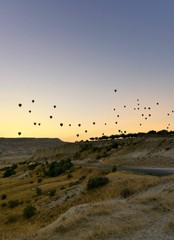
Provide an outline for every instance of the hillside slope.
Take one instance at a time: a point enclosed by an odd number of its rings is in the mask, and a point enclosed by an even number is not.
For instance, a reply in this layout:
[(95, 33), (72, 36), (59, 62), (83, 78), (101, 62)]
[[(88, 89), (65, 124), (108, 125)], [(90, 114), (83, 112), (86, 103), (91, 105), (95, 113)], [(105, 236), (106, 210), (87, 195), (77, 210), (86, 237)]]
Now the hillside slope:
[(1, 165), (3, 162), (9, 163), (7, 162), (13, 161), (19, 159), (31, 157), (38, 149), (50, 147), (56, 147), (64, 144), (64, 142), (59, 139), (55, 138), (0, 138), (0, 161)]

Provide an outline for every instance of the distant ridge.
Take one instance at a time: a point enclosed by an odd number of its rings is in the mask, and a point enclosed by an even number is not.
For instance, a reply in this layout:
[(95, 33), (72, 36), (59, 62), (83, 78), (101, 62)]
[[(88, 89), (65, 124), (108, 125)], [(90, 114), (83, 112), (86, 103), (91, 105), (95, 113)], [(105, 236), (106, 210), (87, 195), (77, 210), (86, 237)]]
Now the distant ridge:
[(19, 158), (26, 158), (30, 157), (39, 149), (51, 147), (57, 147), (65, 144), (66, 143), (57, 138), (5, 138), (1, 137), (0, 140), (0, 159), (1, 163), (3, 160), (11, 160)]

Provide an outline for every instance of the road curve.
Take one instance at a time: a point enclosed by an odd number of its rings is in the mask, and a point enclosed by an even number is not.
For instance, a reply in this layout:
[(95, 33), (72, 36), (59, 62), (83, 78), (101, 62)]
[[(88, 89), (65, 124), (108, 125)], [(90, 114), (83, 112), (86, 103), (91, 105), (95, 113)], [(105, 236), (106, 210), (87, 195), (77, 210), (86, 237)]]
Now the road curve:
[(94, 167), (104, 169), (113, 169), (113, 167), (116, 167), (116, 170), (121, 171), (125, 171), (141, 173), (149, 175), (158, 176), (174, 175), (174, 168), (160, 168), (142, 167), (126, 166), (122, 166), (108, 165), (96, 163), (92, 164), (84, 163), (75, 163), (75, 161), (74, 160), (74, 165), (86, 167)]

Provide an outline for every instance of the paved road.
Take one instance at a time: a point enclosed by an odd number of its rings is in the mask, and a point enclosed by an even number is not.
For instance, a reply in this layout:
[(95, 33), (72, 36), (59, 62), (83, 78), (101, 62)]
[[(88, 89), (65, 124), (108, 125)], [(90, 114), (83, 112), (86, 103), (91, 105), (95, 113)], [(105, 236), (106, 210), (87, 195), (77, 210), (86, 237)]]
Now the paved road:
[[(119, 171), (124, 171), (135, 172), (142, 173), (150, 175), (158, 176), (173, 175), (174, 175), (174, 168), (157, 168), (145, 167), (141, 167), (123, 166), (118, 166), (115, 168)], [(111, 169), (115, 166), (113, 165), (107, 165), (95, 163), (94, 164), (82, 163), (75, 163), (74, 161), (74, 165), (90, 167), (95, 167), (105, 169)]]

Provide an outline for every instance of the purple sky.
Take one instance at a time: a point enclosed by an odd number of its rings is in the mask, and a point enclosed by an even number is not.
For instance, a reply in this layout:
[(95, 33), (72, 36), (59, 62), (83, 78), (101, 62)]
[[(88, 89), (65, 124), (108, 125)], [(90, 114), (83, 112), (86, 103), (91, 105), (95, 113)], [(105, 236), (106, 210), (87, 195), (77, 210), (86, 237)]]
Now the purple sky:
[[(103, 133), (108, 134), (117, 134), (119, 129), (129, 132), (147, 131), (153, 129), (159, 130), (168, 126), (171, 131), (174, 127), (174, 113), (172, 114), (174, 107), (173, 95), (174, 83), (174, 13), (174, 1), (170, 0), (108, 0), (32, 0), (28, 1), (16, 0), (1, 0), (0, 7), (0, 81), (1, 90), (0, 101), (1, 112), (0, 137), (17, 137), (20, 130), (23, 137), (58, 137), (64, 140), (76, 140), (76, 133), (80, 134), (79, 139), (86, 139), (92, 136), (99, 136)], [(144, 106), (151, 106), (151, 117), (146, 121), (141, 118), (141, 114), (150, 114), (143, 111)], [(137, 105), (137, 98), (141, 99), (139, 112), (133, 110)], [(33, 122), (42, 123), (40, 127), (33, 126)], [(119, 125), (115, 125), (119, 113)], [(23, 104), (22, 108), (17, 107), (19, 102)], [(64, 127), (60, 127), (60, 122), (64, 122)], [(35, 104), (31, 103), (32, 98), (36, 100)], [(49, 119), (49, 115), (53, 115), (53, 120)], [(27, 113), (31, 107), (32, 114)], [(114, 88), (118, 90), (117, 94), (114, 93)], [(70, 122), (73, 127), (67, 127)], [(83, 132), (88, 128), (88, 134)], [(79, 129), (78, 123), (83, 124)], [(171, 116), (166, 117), (169, 111)], [(138, 123), (142, 122), (141, 129)], [(55, 103), (57, 108), (53, 109)], [(159, 101), (160, 105), (155, 104)], [(91, 124), (95, 121), (96, 125)]]

